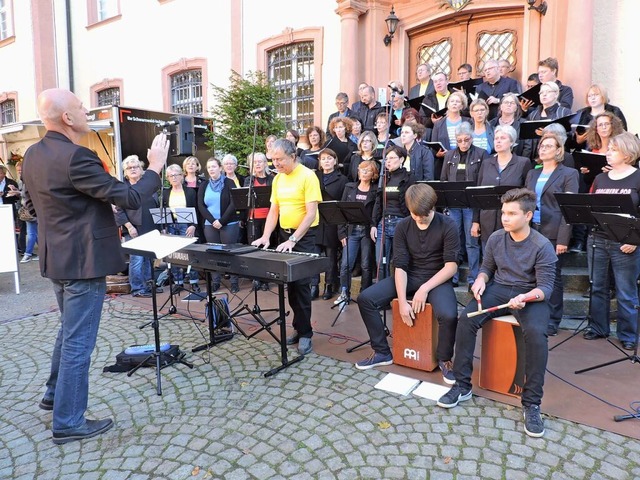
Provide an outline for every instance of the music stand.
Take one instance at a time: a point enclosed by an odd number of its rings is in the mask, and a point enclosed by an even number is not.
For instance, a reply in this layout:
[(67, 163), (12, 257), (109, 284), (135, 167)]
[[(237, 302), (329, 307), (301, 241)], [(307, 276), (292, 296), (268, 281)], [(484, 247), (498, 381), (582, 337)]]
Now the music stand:
[(468, 197), (469, 207), (484, 210), (500, 210), (502, 207), (501, 197), (508, 191), (520, 187), (516, 186), (502, 185), (495, 185), (493, 186), (475, 186), (467, 187), (465, 191)]
[[(620, 213), (633, 214), (637, 211), (629, 194), (599, 194), (577, 193), (553, 193), (556, 199), (565, 221), (570, 224), (579, 224), (593, 227), (598, 225), (598, 220), (594, 217), (594, 213)], [(592, 289), (593, 279), (590, 271), (589, 280), (589, 300), (587, 313), (578, 326), (571, 335), (549, 349), (550, 351), (554, 349), (574, 337), (586, 328), (582, 326), (586, 320), (588, 326), (591, 315)], [(595, 243), (591, 250), (591, 265), (593, 265), (595, 248)]]
[[(160, 208), (153, 208), (149, 209), (153, 220), (156, 225), (161, 225), (165, 227), (170, 224), (190, 224), (197, 225), (197, 220), (196, 209), (193, 207), (179, 207), (169, 208), (164, 206)], [(206, 295), (193, 290), (189, 291), (182, 283), (174, 294), (173, 287), (174, 278), (171, 269), (171, 264), (168, 262), (169, 284), (169, 296), (159, 309), (162, 310), (170, 302), (169, 313), (174, 314), (177, 310), (174, 300), (174, 295), (184, 290), (190, 293), (183, 300), (197, 300), (201, 301), (205, 299)]]
[[(342, 225), (346, 224), (348, 233), (350, 225), (368, 225), (371, 219), (367, 213), (364, 203), (360, 202), (340, 201), (325, 201), (318, 204), (320, 216), (325, 224), (332, 225)], [(345, 308), (352, 300), (349, 295), (345, 301), (333, 305), (330, 309), (339, 308), (339, 310), (330, 327), (334, 327), (338, 318)], [(347, 266), (349, 257), (349, 243), (347, 238), (346, 248), (347, 262)], [(349, 280), (349, 285), (351, 285), (351, 271), (348, 272)]]
[[(171, 235), (162, 235), (156, 230), (122, 243), (123, 250), (129, 254), (144, 256), (153, 260), (164, 257), (193, 243), (198, 239)], [(194, 365), (184, 360), (185, 354), (179, 351), (175, 354), (169, 354), (160, 350), (160, 343), (159, 320), (167, 315), (158, 316), (156, 283), (152, 281), (152, 296), (153, 318), (151, 323), (154, 333), (155, 350), (129, 371), (126, 376), (130, 376), (150, 359), (156, 357), (156, 366), (157, 394), (162, 396), (160, 369), (178, 362), (192, 369)]]
[[(640, 245), (640, 219), (631, 216), (607, 213), (592, 213), (598, 223), (611, 239), (622, 244)], [(608, 338), (606, 339), (610, 344), (623, 353), (624, 357), (587, 368), (575, 371), (576, 375), (582, 373), (618, 363), (628, 360), (635, 364), (640, 363), (640, 358), (638, 355), (638, 343), (640, 336), (640, 321), (637, 312), (636, 317), (636, 329), (635, 348), (632, 354), (628, 354)], [(635, 305), (636, 312), (640, 311), (640, 305)], [(630, 197), (628, 194), (624, 196)]]
[(420, 181), (419, 183), (425, 183), (433, 188), (437, 195), (436, 206), (445, 209), (459, 208), (460, 209), (470, 208), (469, 197), (467, 194), (466, 189), (468, 187), (474, 186), (476, 182), (468, 181), (453, 182), (439, 181), (428, 181), (424, 182)]
[(234, 206), (238, 210), (249, 210), (248, 225), (247, 233), (249, 238), (255, 237), (254, 219), (253, 215), (255, 208), (269, 208), (272, 189), (271, 185), (264, 186), (242, 187), (231, 189), (231, 196)]

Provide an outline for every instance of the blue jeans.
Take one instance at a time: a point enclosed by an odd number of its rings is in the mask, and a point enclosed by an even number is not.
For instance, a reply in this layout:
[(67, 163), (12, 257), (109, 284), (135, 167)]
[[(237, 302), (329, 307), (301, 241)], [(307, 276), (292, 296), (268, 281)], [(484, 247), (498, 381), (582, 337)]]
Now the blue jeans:
[(150, 291), (151, 289), (148, 282), (152, 280), (152, 262), (150, 258), (137, 255), (130, 255), (129, 260), (129, 281), (131, 288), (131, 293), (134, 293), (144, 291)]
[[(477, 237), (472, 237), (470, 232), (472, 227), (473, 219), (473, 210), (469, 208), (461, 209), (455, 208), (449, 210), (449, 215), (456, 223), (461, 234), (461, 239), (464, 239), (464, 243), (466, 251), (469, 269), (467, 277), (467, 281), (469, 285), (473, 284), (478, 274), (480, 259), (480, 245)], [(459, 282), (459, 275), (457, 271), (452, 280), (455, 284)]]
[[(392, 247), (393, 243), (393, 237), (395, 233), (395, 229), (398, 221), (402, 220), (402, 217), (384, 217), (377, 227), (377, 238), (375, 247), (377, 267), (377, 277), (378, 281), (382, 280), (390, 275), (390, 265), (393, 253)], [(382, 222), (384, 222), (384, 254), (383, 251), (383, 226)]]
[(626, 254), (620, 251), (620, 243), (590, 235), (588, 241), (588, 251), (590, 256), (594, 243), (593, 260), (591, 267), (592, 277), (592, 292), (590, 316), (590, 328), (596, 333), (602, 335), (610, 335), (610, 314), (609, 273), (612, 269), (615, 281), (617, 304), (617, 336), (621, 342), (636, 342), (637, 312), (633, 306), (638, 305), (638, 293), (637, 280), (640, 275), (640, 250), (636, 249), (632, 254)]
[(362, 273), (361, 282), (361, 292), (371, 285), (373, 273), (372, 269), (371, 256), (373, 243), (370, 237), (370, 229), (368, 226), (354, 225), (351, 233), (347, 238), (347, 246), (343, 250), (340, 274), (341, 289), (346, 289), (350, 294), (351, 282), (351, 277), (350, 273), (353, 269), (359, 252), (360, 252)]
[[(521, 326), (524, 338), (525, 348), (525, 382), (521, 398), (523, 406), (540, 405), (543, 394), (544, 379), (548, 356), (547, 328), (549, 321), (550, 311), (547, 301), (527, 303), (523, 309), (510, 311), (506, 309), (502, 309), (489, 313), (468, 318), (468, 313), (477, 310), (477, 302), (473, 299), (460, 315), (455, 336), (455, 353), (453, 366), (456, 382), (464, 393), (471, 390), (471, 379), (473, 368), (473, 359), (476, 342), (477, 332), (488, 320), (494, 317), (504, 315), (510, 312), (515, 316)], [(531, 289), (504, 285), (493, 282), (488, 284), (486, 289), (482, 296), (483, 305), (491, 306), (504, 304), (517, 295), (527, 292)]]
[(33, 251), (35, 246), (38, 241), (37, 221), (26, 221), (27, 230), (26, 245), (25, 254), (29, 255), (33, 255)]
[(91, 355), (95, 347), (106, 288), (106, 278), (101, 277), (92, 279), (70, 280), (51, 280), (59, 307), (61, 324), (53, 350), (50, 376), (46, 384), (45, 399), (54, 401), (52, 432), (64, 433), (65, 430), (81, 427), (85, 422), (84, 414), (88, 405), (89, 383), (89, 371)]
[[(175, 224), (167, 224), (167, 233), (172, 235), (176, 235), (185, 236), (189, 225), (185, 224), (173, 223)], [(171, 266), (171, 273), (173, 277), (173, 282), (179, 284), (184, 284), (184, 269), (181, 267)]]

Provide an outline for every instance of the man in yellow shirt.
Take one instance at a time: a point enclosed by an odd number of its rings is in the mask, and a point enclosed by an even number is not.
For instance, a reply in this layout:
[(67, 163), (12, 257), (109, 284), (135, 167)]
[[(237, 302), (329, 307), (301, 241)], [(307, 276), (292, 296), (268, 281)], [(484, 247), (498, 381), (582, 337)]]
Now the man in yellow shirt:
[[(296, 251), (300, 252), (315, 253), (315, 231), (319, 222), (318, 205), (322, 198), (318, 177), (315, 173), (300, 163), (297, 158), (295, 144), (285, 139), (278, 139), (274, 144), (272, 150), (272, 162), (278, 172), (272, 184), (271, 204), (262, 236), (251, 245), (268, 247), (270, 234), (275, 230), (279, 220), (277, 251), (286, 252)], [(295, 333), (286, 340), (289, 345), (298, 344), (298, 351), (302, 356), (312, 352), (311, 302), (310, 277), (288, 284), (289, 304), (294, 314), (293, 325)]]

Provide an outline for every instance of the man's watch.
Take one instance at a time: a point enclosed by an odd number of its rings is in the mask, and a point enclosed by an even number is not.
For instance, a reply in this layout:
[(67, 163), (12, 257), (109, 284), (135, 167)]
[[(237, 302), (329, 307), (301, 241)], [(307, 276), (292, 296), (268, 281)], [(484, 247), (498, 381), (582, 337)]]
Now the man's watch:
[(289, 238), (288, 240), (294, 243), (297, 243), (298, 239), (292, 234)]

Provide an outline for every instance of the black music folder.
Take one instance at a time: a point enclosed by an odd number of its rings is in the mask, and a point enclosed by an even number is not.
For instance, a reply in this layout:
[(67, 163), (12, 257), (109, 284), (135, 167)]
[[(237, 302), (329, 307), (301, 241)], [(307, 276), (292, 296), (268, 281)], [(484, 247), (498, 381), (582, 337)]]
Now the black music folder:
[(589, 127), (589, 125), (575, 124), (571, 124), (571, 128), (576, 132), (574, 133), (581, 135), (585, 134)]
[(448, 150), (442, 143), (437, 141), (435, 142), (431, 141), (433, 142), (423, 142), (425, 146), (429, 147), (431, 149), (434, 154), (434, 157), (440, 150), (446, 151)]
[(485, 210), (500, 210), (502, 206), (501, 198), (503, 194), (510, 190), (521, 187), (505, 185), (497, 185), (493, 186), (473, 186), (466, 188), (465, 192), (467, 193), (469, 204), (472, 208), (477, 208)]
[(476, 87), (484, 82), (483, 76), (478, 78), (475, 78), (458, 82), (449, 83), (447, 88), (450, 92), (459, 91), (463, 91), (468, 97), (470, 93), (475, 93)]
[(324, 223), (332, 225), (353, 224), (368, 224), (371, 220), (366, 211), (365, 205), (361, 202), (339, 201), (323, 201), (318, 204), (319, 213)]
[(540, 99), (539, 98), (539, 94), (540, 88), (542, 84), (540, 83), (518, 95), (519, 100), (528, 100), (534, 103), (530, 108), (534, 108), (541, 105)]
[(540, 137), (536, 132), (537, 129), (544, 128), (550, 124), (557, 123), (563, 126), (567, 132), (571, 131), (571, 120), (574, 118), (575, 114), (571, 113), (571, 114), (555, 119), (546, 119), (527, 121), (521, 121), (519, 139), (536, 139)]
[(583, 174), (585, 182), (589, 185), (592, 183), (596, 176), (603, 172), (601, 169), (607, 165), (606, 155), (582, 150), (583, 151), (574, 151), (572, 154), (577, 169), (584, 167), (589, 169), (589, 173)]
[(424, 95), (407, 100), (409, 105), (420, 113), (429, 117), (433, 114), (439, 117), (446, 115), (447, 107), (440, 110), (437, 110), (430, 106), (424, 103)]
[(579, 193), (554, 193), (562, 213), (567, 223), (572, 224), (599, 225), (592, 213), (612, 213), (625, 214), (633, 216), (637, 211), (630, 194), (601, 194)]
[(259, 248), (258, 247), (239, 243), (227, 244), (207, 243), (206, 251), (209, 252), (231, 254), (236, 255), (243, 254), (255, 251)]
[[(250, 208), (249, 201), (249, 195), (250, 187), (237, 187), (239, 188), (234, 188), (230, 191), (235, 210), (246, 210)], [(271, 185), (266, 186), (254, 186), (253, 189), (255, 201), (253, 207), (256, 208), (269, 208), (272, 189)]]
[(594, 212), (593, 215), (602, 229), (607, 232), (610, 238), (622, 244), (626, 244), (640, 246), (640, 219), (630, 215), (625, 214), (607, 213), (598, 213)]
[(474, 186), (476, 182), (468, 181), (453, 182), (441, 181), (432, 181), (420, 182), (420, 181), (416, 183), (425, 183), (433, 188), (437, 195), (436, 207), (447, 208), (469, 208), (470, 206), (468, 196), (465, 188)]

